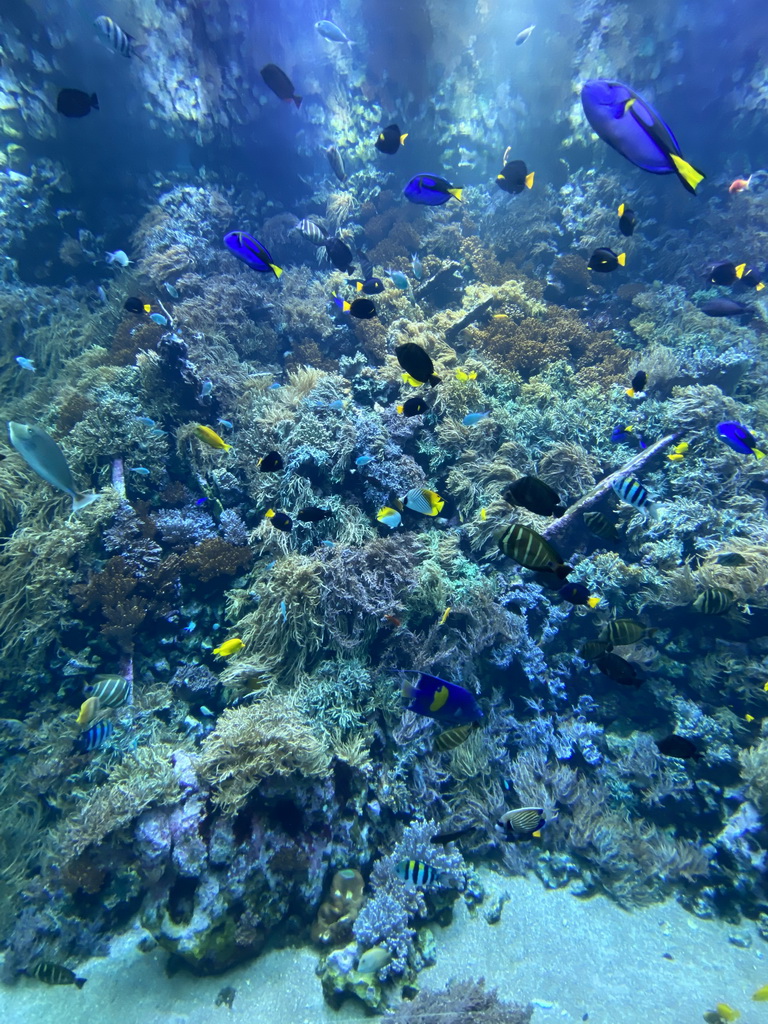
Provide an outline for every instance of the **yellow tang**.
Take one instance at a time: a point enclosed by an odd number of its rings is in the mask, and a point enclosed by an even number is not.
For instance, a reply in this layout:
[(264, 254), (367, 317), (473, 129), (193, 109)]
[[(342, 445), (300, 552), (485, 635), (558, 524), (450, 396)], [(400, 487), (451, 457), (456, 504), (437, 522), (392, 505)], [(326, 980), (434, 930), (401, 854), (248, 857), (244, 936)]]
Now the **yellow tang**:
[(715, 1009), (719, 1016), (726, 1022), (733, 1022), (739, 1019), (741, 1015), (740, 1012), (729, 1005), (724, 1003), (717, 1003)]
[(448, 699), (449, 693), (448, 687), (442, 686), (436, 690), (432, 701), (429, 707), (430, 712), (435, 712), (441, 709)]
[(456, 380), (463, 381), (475, 380), (477, 377), (477, 371), (470, 371), (468, 372), (458, 367), (455, 371)]
[(83, 727), (88, 725), (95, 719), (99, 712), (101, 707), (101, 702), (99, 696), (90, 696), (81, 705), (78, 716), (76, 720), (76, 724)]
[(204, 425), (198, 424), (194, 427), (196, 436), (208, 446), (214, 449), (228, 451), (231, 449), (231, 445), (227, 443), (211, 428)]
[(681, 453), (674, 452), (676, 453), (669, 454), (667, 457), (669, 461), (678, 462), (684, 460), (684, 455)]
[(753, 1001), (768, 1001), (768, 984), (761, 986), (756, 992), (753, 993), (752, 998)]
[(243, 641), (239, 638), (233, 638), (224, 642), (218, 647), (213, 649), (213, 653), (221, 657), (229, 657), (244, 647)]

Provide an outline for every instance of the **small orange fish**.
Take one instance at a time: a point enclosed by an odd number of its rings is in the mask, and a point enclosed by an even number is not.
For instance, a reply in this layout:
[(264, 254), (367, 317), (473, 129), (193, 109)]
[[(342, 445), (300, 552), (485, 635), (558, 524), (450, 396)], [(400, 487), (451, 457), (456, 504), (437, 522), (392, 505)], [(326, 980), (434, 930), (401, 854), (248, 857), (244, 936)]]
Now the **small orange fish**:
[(399, 628), (401, 625), (401, 620), (395, 616), (388, 614), (384, 614), (384, 619), (388, 621), (394, 628)]
[(730, 194), (740, 193), (749, 189), (751, 179), (751, 175), (748, 179), (737, 178), (729, 185), (728, 190)]

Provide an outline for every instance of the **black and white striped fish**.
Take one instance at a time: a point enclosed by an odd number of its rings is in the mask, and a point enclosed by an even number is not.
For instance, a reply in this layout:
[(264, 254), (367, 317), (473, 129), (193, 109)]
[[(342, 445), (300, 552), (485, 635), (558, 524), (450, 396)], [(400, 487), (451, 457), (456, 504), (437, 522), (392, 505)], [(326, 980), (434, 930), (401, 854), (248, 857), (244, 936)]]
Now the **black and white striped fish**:
[(110, 16), (102, 15), (95, 19), (94, 26), (104, 38), (105, 42), (110, 48), (128, 58), (132, 56), (141, 56), (134, 37), (125, 32)]
[(418, 887), (435, 883), (440, 884), (442, 880), (442, 873), (432, 865), (422, 861), (410, 859), (412, 860), (404, 860), (397, 864), (395, 871), (399, 879)]
[(327, 236), (317, 224), (308, 219), (301, 219), (295, 227), (302, 235), (305, 239), (318, 246), (323, 244), (326, 240)]
[(95, 679), (93, 683), (84, 687), (84, 692), (99, 698), (101, 707), (108, 708), (115, 708), (131, 702), (132, 688), (128, 680), (122, 676), (100, 676)]
[(613, 490), (622, 500), (647, 513), (653, 518), (656, 514), (656, 508), (648, 492), (638, 480), (628, 475), (612, 485)]

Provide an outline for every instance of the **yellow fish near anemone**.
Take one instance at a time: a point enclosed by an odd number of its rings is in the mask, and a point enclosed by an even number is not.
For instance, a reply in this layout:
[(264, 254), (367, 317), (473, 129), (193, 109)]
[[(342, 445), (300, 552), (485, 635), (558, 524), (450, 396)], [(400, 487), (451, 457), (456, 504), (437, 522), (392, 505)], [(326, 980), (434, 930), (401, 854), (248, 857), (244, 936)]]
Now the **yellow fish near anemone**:
[(245, 646), (243, 642), (240, 638), (232, 638), (226, 641), (225, 641), (218, 647), (213, 649), (213, 653), (221, 657), (229, 657), (236, 653)]

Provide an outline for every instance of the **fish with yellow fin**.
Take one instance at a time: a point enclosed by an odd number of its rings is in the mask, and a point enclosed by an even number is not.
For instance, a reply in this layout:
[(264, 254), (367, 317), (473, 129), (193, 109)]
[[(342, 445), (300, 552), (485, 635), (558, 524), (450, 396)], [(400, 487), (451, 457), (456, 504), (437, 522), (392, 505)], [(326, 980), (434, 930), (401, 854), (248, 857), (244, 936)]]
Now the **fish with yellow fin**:
[(196, 424), (194, 430), (196, 437), (210, 448), (217, 450), (229, 451), (232, 446), (224, 441), (212, 428), (201, 424)]
[(441, 626), (445, 624), (452, 610), (450, 606), (447, 606), (440, 619), (439, 624)]
[(245, 646), (243, 642), (240, 638), (231, 638), (220, 645), (216, 648), (213, 649), (213, 654), (223, 657), (229, 657), (236, 653)]
[(85, 727), (89, 726), (97, 717), (101, 709), (101, 699), (97, 696), (89, 696), (81, 705), (76, 722), (77, 726)]
[(764, 1001), (768, 1001), (768, 984), (762, 986), (754, 992), (752, 996), (752, 1000), (760, 1002)]
[(455, 376), (457, 380), (465, 382), (468, 381), (477, 379), (477, 371), (466, 371), (461, 368), (456, 368), (455, 372)]
[(669, 461), (678, 462), (683, 460), (690, 446), (689, 446), (688, 442), (681, 442), (674, 447), (672, 452), (667, 457)]
[(737, 1021), (741, 1016), (741, 1012), (727, 1004), (721, 1003), (716, 1004), (715, 1010), (722, 1020), (730, 1023)]

